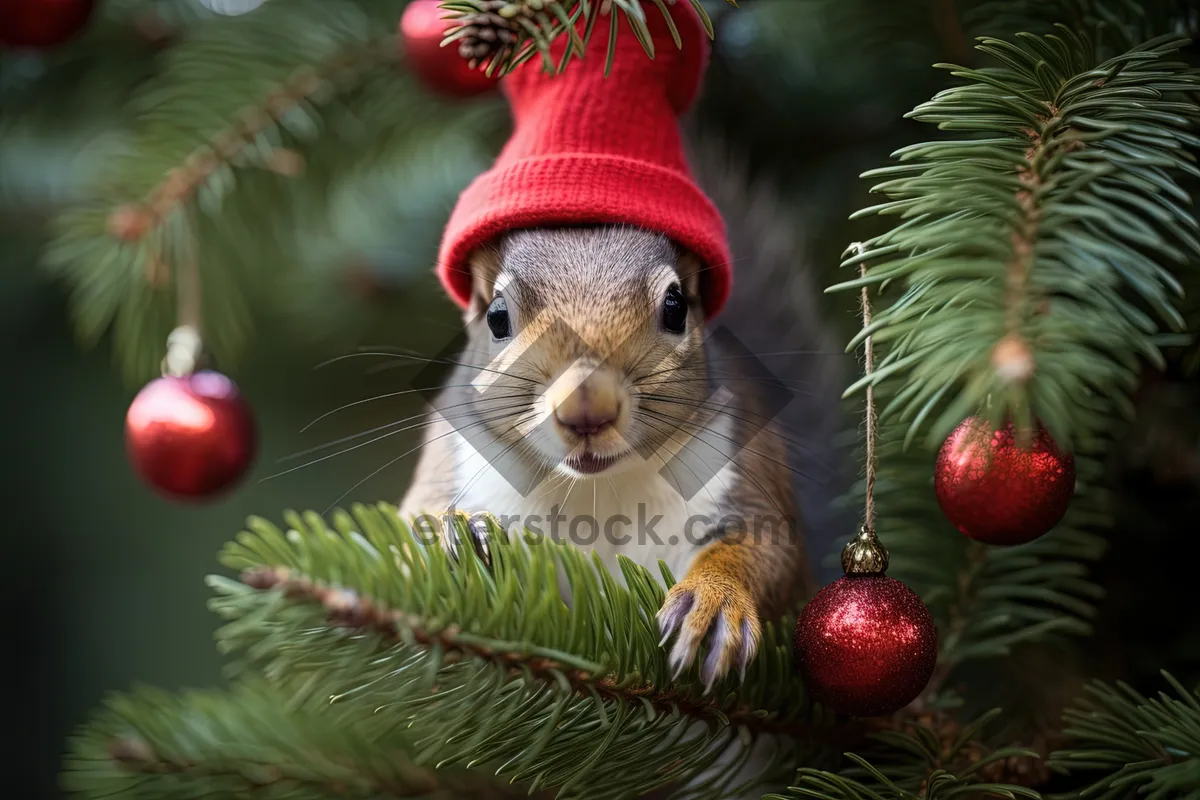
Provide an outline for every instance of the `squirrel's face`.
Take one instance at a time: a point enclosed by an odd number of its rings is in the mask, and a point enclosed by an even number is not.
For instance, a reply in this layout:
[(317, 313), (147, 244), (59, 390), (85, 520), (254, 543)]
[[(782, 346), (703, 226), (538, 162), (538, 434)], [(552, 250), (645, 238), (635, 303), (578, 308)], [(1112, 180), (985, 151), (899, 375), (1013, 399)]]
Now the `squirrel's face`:
[(473, 299), (468, 314), (470, 361), (481, 369), (471, 396), (476, 417), (496, 438), (546, 467), (572, 476), (595, 475), (643, 461), (665, 458), (679, 448), (683, 432), (701, 425), (708, 378), (703, 343), (703, 317), (698, 262), (663, 237), (630, 227), (534, 229), (513, 233), (472, 259)]

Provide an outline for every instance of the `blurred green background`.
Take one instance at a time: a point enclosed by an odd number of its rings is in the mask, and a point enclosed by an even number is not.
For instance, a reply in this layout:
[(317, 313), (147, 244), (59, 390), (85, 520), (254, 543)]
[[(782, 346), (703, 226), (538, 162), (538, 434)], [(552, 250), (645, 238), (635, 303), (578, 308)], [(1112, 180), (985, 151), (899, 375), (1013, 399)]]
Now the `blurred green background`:
[[(353, 347), (324, 353), (264, 330), (236, 378), (259, 418), (262, 452), (252, 474), (236, 492), (212, 504), (183, 506), (159, 498), (134, 477), (124, 456), (123, 415), (135, 392), (118, 376), (104, 347), (82, 354), (70, 335), (61, 291), (37, 276), (31, 254), (6, 261), (0, 276), (0, 332), (7, 368), (2, 390), (6, 464), (2, 479), (6, 519), (1, 581), (7, 613), (3, 648), (15, 747), (7, 747), (18, 797), (52, 797), (64, 740), (106, 691), (141, 681), (166, 686), (207, 686), (220, 680), (220, 662), (210, 636), (218, 620), (206, 610), (205, 575), (217, 569), (215, 554), (252, 513), (275, 517), (285, 508), (325, 509), (349, 491), (343, 502), (398, 500), (406, 485), (410, 458), (351, 491), (354, 484), (417, 442), (415, 430), (272, 480), (263, 480), (309, 459), (279, 460), (311, 447), (419, 412), (412, 399), (395, 398), (357, 408), (300, 433), (306, 424), (339, 405), (392, 390), (405, 379), (396, 369), (369, 375), (379, 359), (356, 360), (315, 371), (322, 359), (351, 352)], [(420, 329), (457, 319), (448, 302), (433, 296), (418, 303), (394, 303), (388, 313), (399, 322), (393, 341), (421, 347)], [(11, 231), (5, 237), (5, 253), (12, 248)]]
[[(421, 407), (412, 395), (357, 405), (304, 430), (316, 417), (348, 403), (407, 388), (417, 366), (358, 356), (316, 370), (325, 361), (377, 343), (437, 354), (457, 330), (457, 313), (433, 281), (431, 269), (440, 229), (459, 188), (484, 166), (504, 134), (504, 115), (495, 97), (461, 102), (429, 96), (397, 75), (414, 123), (402, 129), (360, 116), (388, 146), (369, 148), (342, 167), (338, 154), (305, 152), (318, 173), (338, 167), (338, 180), (312, 176), (322, 187), (315, 209), (270, 209), (271, 192), (288, 192), (275, 175), (250, 184), (265, 191), (229, 208), (227, 222), (269, 241), (285, 277), (269, 285), (270, 303), (259, 304), (240, 356), (229, 368), (258, 414), (263, 451), (252, 475), (239, 490), (214, 505), (182, 506), (159, 499), (133, 477), (125, 459), (121, 423), (138, 384), (123, 377), (107, 338), (88, 351), (76, 344), (67, 288), (37, 266), (57, 212), (89, 198), (93, 177), (112, 153), (120, 152), (137, 115), (132, 101), (144, 80), (162, 69), (171, 49), (145, 31), (149, 19), (173, 36), (216, 22), (193, 0), (111, 0), (84, 37), (51, 54), (0, 53), (0, 340), (3, 344), (4, 542), (5, 685), (15, 747), (5, 748), (16, 797), (52, 797), (63, 742), (105, 692), (142, 681), (168, 687), (213, 685), (221, 676), (203, 578), (215, 569), (215, 553), (251, 513), (278, 519), (280, 510), (400, 498), (414, 458), (405, 458), (356, 488), (360, 481), (415, 445), (419, 431), (406, 432), (275, 478), (271, 477), (318, 456), (299, 453), (416, 413)], [(756, 176), (772, 181), (792, 208), (808, 253), (832, 283), (842, 247), (871, 233), (846, 218), (870, 200), (860, 172), (883, 164), (893, 148), (933, 134), (901, 118), (945, 82), (931, 63), (969, 57), (973, 2), (948, 30), (939, 3), (830, 0), (759, 0), (734, 13), (711, 1), (719, 36), (706, 92), (691, 126), (735, 144)], [(1165, 376), (1149, 379), (1141, 396), (1141, 417), (1114, 453), (1110, 479), (1119, 499), (1118, 522), (1100, 578), (1109, 591), (1096, 636), (1082, 655), (1103, 672), (1154, 687), (1158, 668), (1167, 664), (1185, 681), (1200, 679), (1200, 635), (1192, 621), (1191, 562), (1173, 555), (1194, 536), (1200, 501), (1200, 391), (1179, 357)], [(850, 309), (830, 304), (830, 317), (848, 335), (855, 325)], [(316, 232), (300, 221), (302, 211), (327, 223)]]

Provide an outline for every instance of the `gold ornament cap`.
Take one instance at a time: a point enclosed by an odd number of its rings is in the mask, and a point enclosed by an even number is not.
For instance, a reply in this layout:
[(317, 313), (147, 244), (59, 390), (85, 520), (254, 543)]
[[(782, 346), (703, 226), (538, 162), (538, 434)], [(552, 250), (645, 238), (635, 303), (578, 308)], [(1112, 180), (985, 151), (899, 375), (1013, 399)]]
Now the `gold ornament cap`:
[(848, 576), (884, 575), (889, 565), (889, 554), (878, 539), (873, 529), (864, 524), (857, 536), (843, 549), (841, 561), (844, 573)]

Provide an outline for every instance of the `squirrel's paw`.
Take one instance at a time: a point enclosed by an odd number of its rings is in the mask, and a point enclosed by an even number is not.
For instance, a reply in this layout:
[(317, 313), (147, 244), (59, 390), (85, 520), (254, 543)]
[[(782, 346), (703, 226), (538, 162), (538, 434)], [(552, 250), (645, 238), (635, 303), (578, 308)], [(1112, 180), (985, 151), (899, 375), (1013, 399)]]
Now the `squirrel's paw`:
[(743, 680), (746, 667), (756, 654), (761, 634), (761, 627), (753, 598), (746, 588), (733, 581), (717, 581), (689, 576), (670, 590), (657, 617), (665, 645), (673, 635), (678, 634), (669, 652), (669, 661), (676, 678), (694, 662), (701, 642), (707, 644), (707, 653), (701, 666), (700, 675), (708, 693), (716, 682), (736, 667)]

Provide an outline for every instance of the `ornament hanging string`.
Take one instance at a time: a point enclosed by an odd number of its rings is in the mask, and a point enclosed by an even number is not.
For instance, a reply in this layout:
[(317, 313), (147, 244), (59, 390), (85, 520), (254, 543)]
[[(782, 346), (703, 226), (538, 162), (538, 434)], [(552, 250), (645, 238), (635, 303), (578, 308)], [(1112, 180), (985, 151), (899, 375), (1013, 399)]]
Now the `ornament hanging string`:
[(190, 376), (197, 368), (203, 353), (201, 330), (202, 302), (198, 247), (195, 222), (190, 212), (184, 212), (181, 224), (183, 228), (174, 249), (177, 327), (169, 334), (167, 342), (167, 352), (162, 364), (162, 374), (177, 377)]
[(199, 260), (196, 224), (192, 214), (190, 210), (186, 211), (185, 233), (180, 239), (181, 243), (180, 252), (177, 261), (177, 318), (179, 326), (189, 326), (199, 330), (201, 323), (201, 285), (199, 271)]
[[(874, 532), (876, 515), (874, 494), (877, 470), (876, 461), (877, 457), (876, 450), (877, 421), (874, 400), (873, 382), (867, 382), (865, 394), (865, 463), (865, 481), (864, 526)], [(864, 284), (861, 289), (862, 318), (864, 331), (868, 331), (864, 344), (865, 358), (865, 372), (868, 379), (872, 375), (874, 366), (873, 337), (869, 331), (872, 319), (868, 285)], [(860, 267), (860, 275), (865, 279), (867, 271), (867, 266), (863, 263)]]
[[(877, 422), (873, 385), (869, 380), (866, 385), (865, 408), (865, 464), (864, 521), (857, 536), (843, 549), (841, 561), (845, 575), (880, 575), (885, 574), (889, 564), (889, 554), (877, 537), (876, 530), (875, 488), (877, 473)], [(861, 306), (863, 330), (867, 332), (865, 339), (865, 373), (868, 379), (872, 376), (874, 368), (873, 338), (869, 331), (872, 319), (868, 285), (864, 284), (861, 290)], [(860, 276), (865, 279), (867, 272), (866, 263), (860, 265)], [(861, 255), (863, 251), (862, 245), (855, 245), (857, 252)]]

